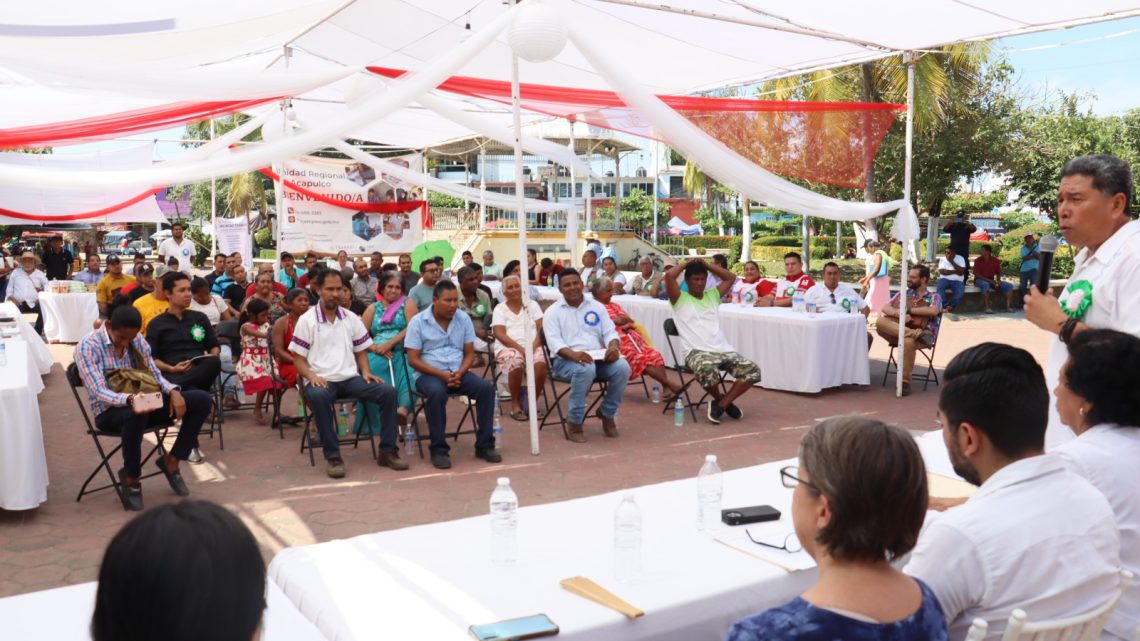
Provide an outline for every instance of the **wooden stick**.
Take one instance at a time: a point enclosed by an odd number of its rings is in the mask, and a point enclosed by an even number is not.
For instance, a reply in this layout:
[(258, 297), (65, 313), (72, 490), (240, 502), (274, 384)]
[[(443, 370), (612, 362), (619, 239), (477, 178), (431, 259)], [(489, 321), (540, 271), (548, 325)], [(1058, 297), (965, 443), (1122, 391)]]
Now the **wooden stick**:
[(644, 616), (645, 612), (635, 607), (607, 590), (588, 578), (579, 576), (565, 579), (560, 582), (561, 587), (573, 593), (615, 610), (632, 619)]

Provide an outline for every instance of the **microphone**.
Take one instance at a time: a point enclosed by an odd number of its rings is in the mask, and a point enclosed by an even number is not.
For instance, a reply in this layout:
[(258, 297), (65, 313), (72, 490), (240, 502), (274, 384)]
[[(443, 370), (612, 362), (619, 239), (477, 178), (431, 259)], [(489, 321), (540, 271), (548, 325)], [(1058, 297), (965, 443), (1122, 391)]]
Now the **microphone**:
[(1038, 243), (1039, 251), (1039, 270), (1037, 286), (1042, 293), (1048, 292), (1051, 276), (1051, 270), (1055, 252), (1058, 246), (1058, 241), (1056, 237), (1050, 234), (1042, 237)]

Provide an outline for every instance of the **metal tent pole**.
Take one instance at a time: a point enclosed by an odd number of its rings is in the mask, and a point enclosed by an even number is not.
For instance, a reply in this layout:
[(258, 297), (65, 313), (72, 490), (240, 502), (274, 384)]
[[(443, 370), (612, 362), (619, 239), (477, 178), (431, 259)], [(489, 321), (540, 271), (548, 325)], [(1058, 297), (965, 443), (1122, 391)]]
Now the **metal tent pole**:
[[(909, 207), (912, 182), (913, 122), (914, 98), (914, 67), (915, 57), (913, 53), (908, 52), (903, 56), (907, 67), (907, 101), (905, 146), (904, 185), (904, 199)], [(899, 349), (902, 353), (902, 359), (897, 369), (896, 386), (896, 397), (902, 397), (903, 373), (905, 358), (905, 341), (907, 301), (908, 251), (904, 238), (899, 240), (902, 247), (900, 267), (901, 271), (900, 280), (899, 327)], [(905, 215), (904, 211), (897, 215)]]
[(659, 161), (660, 147), (652, 139), (649, 144), (651, 152), (653, 156), (652, 166), (653, 180), (653, 192), (652, 196), (653, 200), (653, 222), (652, 241), (654, 245), (658, 245), (659, 207), (658, 193), (659, 165)]
[[(211, 225), (212, 229), (211, 240), (211, 261), (217, 253), (217, 232), (216, 221), (217, 217), (216, 198), (216, 178), (211, 175), (211, 198), (210, 202), (211, 214)], [(210, 119), (210, 139), (213, 140), (215, 136), (215, 119)]]

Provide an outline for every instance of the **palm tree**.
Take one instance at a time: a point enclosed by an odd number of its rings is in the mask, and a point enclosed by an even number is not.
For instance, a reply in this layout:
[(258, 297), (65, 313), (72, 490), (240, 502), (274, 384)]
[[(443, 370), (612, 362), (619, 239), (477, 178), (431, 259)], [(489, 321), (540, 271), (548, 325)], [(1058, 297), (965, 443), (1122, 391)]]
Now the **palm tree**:
[[(720, 199), (716, 187), (720, 184), (702, 171), (692, 160), (686, 159), (682, 185), (691, 196), (701, 199), (701, 207), (711, 207), (717, 214), (718, 224), (721, 220), (720, 213)], [(718, 230), (720, 235), (724, 234), (723, 223)]]
[(262, 175), (256, 171), (232, 175), (226, 201), (230, 213), (234, 217), (245, 216), (249, 225), (248, 215), (252, 210), (257, 209), (263, 217), (268, 216), (268, 208), (267, 193)]

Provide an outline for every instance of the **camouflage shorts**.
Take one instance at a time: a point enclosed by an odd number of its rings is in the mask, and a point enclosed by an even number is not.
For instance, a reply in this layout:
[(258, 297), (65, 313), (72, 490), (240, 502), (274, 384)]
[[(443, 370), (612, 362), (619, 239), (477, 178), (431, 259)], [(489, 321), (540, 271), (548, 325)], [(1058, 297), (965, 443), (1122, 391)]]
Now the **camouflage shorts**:
[(737, 353), (719, 352), (708, 352), (693, 350), (685, 357), (685, 365), (693, 371), (694, 375), (701, 387), (706, 388), (716, 386), (720, 380), (720, 370), (727, 371), (735, 380), (756, 383), (761, 379), (761, 372), (757, 365)]

